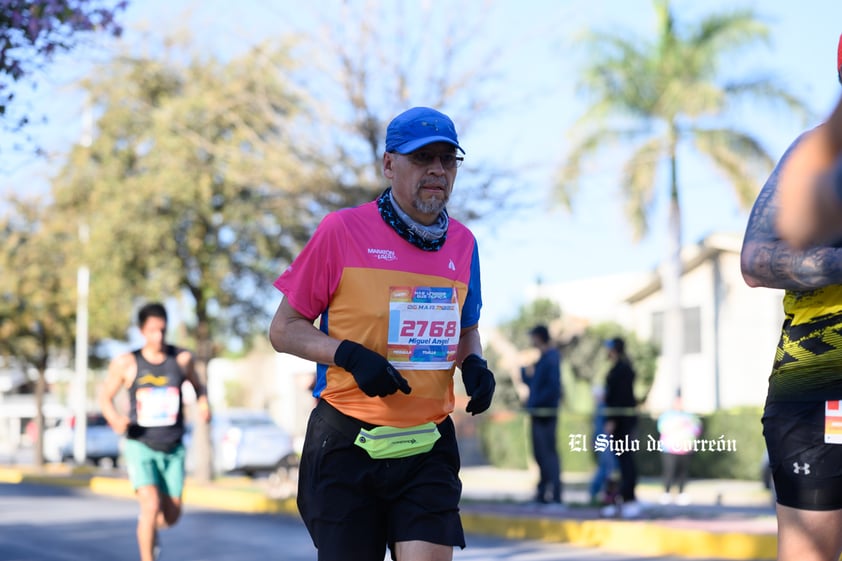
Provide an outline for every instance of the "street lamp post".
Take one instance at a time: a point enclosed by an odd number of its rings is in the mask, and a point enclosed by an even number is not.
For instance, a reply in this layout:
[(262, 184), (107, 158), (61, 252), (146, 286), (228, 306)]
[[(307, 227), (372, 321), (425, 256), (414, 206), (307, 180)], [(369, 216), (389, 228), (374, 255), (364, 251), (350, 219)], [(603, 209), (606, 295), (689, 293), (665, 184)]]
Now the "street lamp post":
[[(76, 464), (84, 464), (86, 460), (87, 397), (88, 343), (88, 305), (89, 271), (87, 265), (81, 265), (77, 272), (77, 304), (75, 358), (75, 417), (73, 447), (73, 454)], [(88, 234), (87, 225), (81, 225), (79, 235), (83, 245), (87, 240)]]
[[(75, 354), (75, 384), (76, 388), (74, 436), (73, 441), (73, 454), (75, 462), (80, 465), (86, 462), (87, 402), (88, 354), (88, 300), (90, 272), (84, 261), (85, 257), (83, 254), (83, 262), (77, 270), (77, 304)], [(92, 142), (93, 120), (92, 108), (90, 102), (86, 102), (83, 114), (82, 133), (80, 144), (86, 148), (90, 147)], [(83, 222), (79, 227), (79, 235), (81, 248), (86, 248), (89, 237), (89, 229), (87, 224)]]

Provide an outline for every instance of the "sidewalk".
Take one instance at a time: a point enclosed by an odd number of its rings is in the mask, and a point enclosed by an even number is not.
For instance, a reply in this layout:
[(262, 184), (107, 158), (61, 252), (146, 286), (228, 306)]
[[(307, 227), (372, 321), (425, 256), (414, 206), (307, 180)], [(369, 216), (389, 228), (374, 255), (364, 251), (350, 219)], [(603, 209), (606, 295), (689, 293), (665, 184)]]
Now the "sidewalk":
[[(691, 558), (748, 560), (775, 559), (776, 550), (776, 523), (769, 493), (760, 482), (725, 480), (691, 481), (686, 488), (692, 502), (685, 506), (659, 504), (661, 490), (657, 482), (644, 480), (640, 485), (638, 495), (645, 508), (641, 517), (631, 520), (600, 517), (599, 508), (587, 506), (586, 478), (565, 473), (565, 509), (557, 509), (529, 503), (537, 475), (528, 470), (503, 470), (484, 466), (463, 468), (461, 475), (463, 482), (462, 517), (466, 532), (511, 538), (553, 541), (640, 555), (670, 555)], [(188, 505), (253, 513), (279, 513), (298, 515), (294, 498), (277, 496), (270, 488), (266, 480), (252, 480), (245, 478), (222, 478), (204, 486), (188, 479), (183, 500)], [(132, 499), (133, 493), (121, 470), (98, 470), (51, 465), (39, 470), (25, 466), (0, 467), (0, 482), (50, 484), (86, 487), (96, 493)]]
[(644, 513), (636, 519), (603, 518), (596, 507), (588, 507), (587, 477), (566, 473), (564, 499), (568, 507), (562, 510), (529, 503), (538, 474), (523, 470), (503, 470), (487, 467), (463, 468), (463, 522), (467, 532), (498, 535), (516, 539), (534, 539), (563, 542), (619, 552), (652, 555), (670, 555), (694, 558), (749, 560), (776, 559), (776, 520), (770, 494), (759, 481), (715, 480), (694, 480), (685, 488), (692, 501), (687, 506), (659, 504), (662, 489), (658, 481), (643, 480), (638, 487), (638, 498), (644, 506)]

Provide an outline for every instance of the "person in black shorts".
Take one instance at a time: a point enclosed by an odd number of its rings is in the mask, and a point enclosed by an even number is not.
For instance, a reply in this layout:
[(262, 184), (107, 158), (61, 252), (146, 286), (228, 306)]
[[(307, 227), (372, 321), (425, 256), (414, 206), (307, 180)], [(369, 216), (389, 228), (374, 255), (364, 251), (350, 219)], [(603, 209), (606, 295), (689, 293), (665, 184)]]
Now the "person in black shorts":
[(778, 179), (781, 168), (803, 135), (790, 146), (761, 190), (750, 214), (741, 252), (741, 266), (744, 279), (751, 287), (766, 287), (786, 290), (783, 300), (784, 319), (769, 381), (762, 422), (777, 498), (778, 560), (818, 560), (837, 561), (842, 553), (842, 387), (842, 249), (832, 245), (794, 249), (781, 240), (775, 226), (778, 209)]
[(484, 412), (491, 404), (496, 382), (483, 357), (478, 328), (481, 305), (478, 247), (468, 228), (449, 217), (446, 207), (463, 154), (452, 120), (435, 109), (418, 106), (396, 116), (388, 126), (381, 169), (391, 185), (373, 201), (326, 215), (305, 247), (273, 285), (284, 294), (268, 332), (274, 349), (317, 362), (317, 374), (313, 394), (319, 400), (308, 422), (299, 473), (298, 508), (322, 561), (383, 561), (388, 546), (393, 557), (402, 561), (451, 561), (454, 547), (466, 546), (459, 511), (461, 492), (459, 451), (451, 415), (456, 405), (453, 376), (458, 365), (469, 400), (465, 410), (473, 415)]
[[(437, 425), (440, 437), (429, 452), (401, 458), (373, 460), (354, 443), (363, 424), (358, 420), (344, 415), (321, 400), (307, 423), (306, 439), (320, 445), (307, 447), (302, 457), (298, 501), (300, 513), (318, 549), (318, 560), (382, 561), (386, 544), (392, 549), (392, 559), (452, 559), (452, 546), (466, 547), (457, 506), (461, 497), (461, 484), (458, 477), (460, 461), (454, 425), (450, 417)], [(427, 556), (427, 550), (435, 557)]]

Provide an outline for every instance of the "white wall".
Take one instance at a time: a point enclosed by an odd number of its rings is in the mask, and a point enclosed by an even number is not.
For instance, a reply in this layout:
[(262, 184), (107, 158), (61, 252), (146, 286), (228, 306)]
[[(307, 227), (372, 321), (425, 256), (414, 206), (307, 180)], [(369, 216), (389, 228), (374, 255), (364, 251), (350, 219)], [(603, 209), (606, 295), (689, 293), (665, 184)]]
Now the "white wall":
[(274, 360), (274, 372), (277, 382), (277, 398), (274, 402), (272, 408), (273, 416), (278, 422), (282, 426), (302, 442), (310, 412), (316, 403), (309, 388), (315, 376), (316, 364), (312, 362), (287, 354), (276, 354)]
[[(682, 355), (680, 379), (676, 381), (676, 374), (664, 372), (660, 361), (654, 384), (650, 392), (646, 407), (654, 411), (663, 410), (671, 405), (676, 389), (675, 383), (680, 383), (685, 408), (693, 411), (702, 412), (713, 410), (715, 402), (715, 387), (713, 382), (714, 362), (714, 326), (715, 316), (713, 267), (707, 262), (682, 275), (680, 290), (681, 304), (682, 308), (700, 308), (701, 352)], [(631, 305), (632, 322), (629, 327), (642, 339), (652, 340), (653, 335), (652, 329), (654, 313), (663, 311), (666, 305), (663, 293), (659, 290)]]
[[(715, 409), (747, 405), (758, 406), (764, 403), (766, 386), (783, 316), (780, 301), (784, 291), (750, 288), (743, 282), (739, 266), (739, 254), (727, 250), (683, 275), (681, 287), (681, 302), (683, 308), (699, 306), (701, 313), (701, 353), (683, 355), (681, 375), (684, 403), (687, 408), (699, 412), (709, 412)], [(651, 338), (652, 314), (664, 308), (663, 294), (659, 291), (632, 305), (632, 322), (629, 327), (643, 338)], [(667, 375), (660, 375), (652, 392), (649, 406), (654, 410), (662, 409), (669, 403), (672, 395)]]
[[(681, 366), (681, 384), (685, 407), (704, 414), (720, 407), (761, 406), (765, 400), (767, 383), (783, 319), (781, 300), (784, 291), (748, 287), (742, 278), (739, 262), (740, 239), (716, 235), (707, 241), (720, 249), (710, 258), (685, 273), (681, 282), (681, 304), (683, 308), (700, 307), (701, 352), (683, 355)], [(590, 322), (614, 321), (633, 331), (643, 340), (652, 340), (653, 313), (663, 311), (665, 304), (662, 292), (657, 290), (633, 303), (625, 303), (625, 299), (638, 291), (653, 274), (612, 275), (557, 284), (532, 287), (528, 293), (531, 298), (548, 297), (560, 303), (563, 315), (587, 318)], [(662, 372), (657, 376), (647, 407), (654, 411), (662, 409), (671, 403), (674, 392), (673, 378)], [(690, 249), (687, 255), (698, 256), (700, 247)]]
[(543, 298), (551, 299), (559, 304), (563, 317), (574, 317), (587, 318), (593, 322), (611, 321), (626, 325), (630, 324), (629, 307), (624, 301), (629, 295), (640, 288), (654, 276), (651, 272), (634, 272), (600, 276), (548, 285), (534, 285), (527, 290), (527, 297), (532, 300)]
[(784, 291), (761, 288), (752, 288), (747, 286), (739, 273), (739, 256), (728, 255), (728, 270), (732, 272), (723, 290), (723, 301), (720, 312), (720, 346), (721, 350), (720, 377), (722, 381), (722, 406), (726, 408), (745, 404), (760, 405), (765, 401), (768, 377), (770, 373), (783, 320), (782, 299)]

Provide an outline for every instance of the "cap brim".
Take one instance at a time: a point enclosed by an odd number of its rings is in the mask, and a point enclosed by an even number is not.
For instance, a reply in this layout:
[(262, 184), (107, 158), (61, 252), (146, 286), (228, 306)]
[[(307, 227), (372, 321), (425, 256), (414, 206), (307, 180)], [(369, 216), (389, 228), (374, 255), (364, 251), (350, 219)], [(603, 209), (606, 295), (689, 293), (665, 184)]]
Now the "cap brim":
[(465, 155), (464, 149), (451, 139), (447, 137), (439, 136), (432, 136), (419, 139), (415, 139), (407, 142), (394, 148), (394, 151), (401, 154), (407, 154), (412, 152), (427, 145), (438, 142), (444, 142), (453, 145)]

